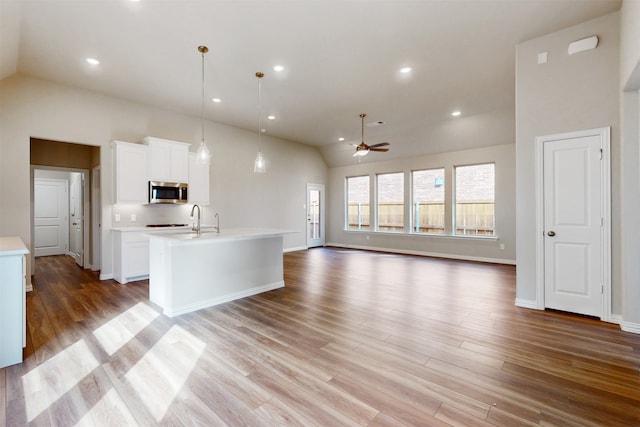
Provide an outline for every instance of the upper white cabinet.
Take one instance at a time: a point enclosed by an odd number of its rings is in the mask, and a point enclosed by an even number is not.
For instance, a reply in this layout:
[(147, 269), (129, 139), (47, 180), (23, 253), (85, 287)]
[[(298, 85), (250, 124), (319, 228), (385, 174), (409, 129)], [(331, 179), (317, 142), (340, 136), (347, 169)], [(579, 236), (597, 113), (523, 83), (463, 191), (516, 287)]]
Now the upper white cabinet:
[(113, 141), (113, 145), (115, 154), (115, 172), (114, 176), (115, 184), (115, 203), (144, 204), (148, 202), (148, 195), (147, 184), (149, 179), (147, 173), (147, 167), (149, 146), (140, 144), (136, 144), (120, 141)]
[(191, 204), (207, 205), (210, 203), (209, 188), (210, 190), (209, 176), (210, 170), (209, 165), (197, 163), (197, 157), (195, 153), (189, 153), (189, 178), (188, 182), (189, 186), (188, 191), (188, 199)]
[(191, 144), (151, 137), (145, 137), (144, 142), (149, 146), (149, 180), (156, 181), (185, 183), (189, 181), (189, 145)]

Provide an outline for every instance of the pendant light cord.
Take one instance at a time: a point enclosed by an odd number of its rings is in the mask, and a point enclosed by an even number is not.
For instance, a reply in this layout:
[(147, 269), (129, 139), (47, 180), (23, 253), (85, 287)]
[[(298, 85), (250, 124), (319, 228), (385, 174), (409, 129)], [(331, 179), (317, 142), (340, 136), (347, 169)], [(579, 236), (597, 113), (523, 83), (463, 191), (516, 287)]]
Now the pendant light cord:
[(206, 51), (202, 50), (202, 64), (201, 87), (202, 92), (201, 95), (201, 125), (202, 143), (205, 144), (205, 135), (204, 114), (204, 110), (205, 84), (204, 70), (205, 66), (204, 64), (205, 60), (205, 55)]
[(262, 79), (265, 75), (261, 72), (256, 72), (256, 76), (259, 82), (258, 89), (258, 143), (258, 151), (261, 152), (261, 140), (262, 128), (261, 124), (262, 114), (261, 101), (262, 97), (261, 93), (262, 91), (261, 86), (262, 88)]

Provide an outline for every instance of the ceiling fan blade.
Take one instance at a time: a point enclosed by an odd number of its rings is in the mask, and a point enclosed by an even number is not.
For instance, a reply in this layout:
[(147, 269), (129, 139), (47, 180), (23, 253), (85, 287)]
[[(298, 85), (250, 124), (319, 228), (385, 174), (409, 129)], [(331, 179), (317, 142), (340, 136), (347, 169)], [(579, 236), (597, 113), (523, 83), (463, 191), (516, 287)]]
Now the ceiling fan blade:
[(370, 145), (369, 147), (372, 148), (386, 146), (390, 145), (390, 143), (388, 142), (382, 142), (384, 143), (379, 143)]
[(387, 152), (390, 150), (387, 148), (374, 148), (370, 147), (369, 150), (370, 151), (383, 152)]

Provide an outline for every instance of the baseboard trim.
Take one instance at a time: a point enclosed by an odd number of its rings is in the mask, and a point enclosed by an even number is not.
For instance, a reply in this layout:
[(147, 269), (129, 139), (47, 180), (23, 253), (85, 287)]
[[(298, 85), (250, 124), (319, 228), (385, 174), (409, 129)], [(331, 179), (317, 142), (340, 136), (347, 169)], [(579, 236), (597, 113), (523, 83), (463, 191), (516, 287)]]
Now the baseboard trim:
[(519, 298), (515, 298), (515, 306), (523, 308), (540, 310), (539, 309), (536, 300), (527, 300)]
[(298, 246), (300, 247), (295, 247), (287, 248), (283, 249), (283, 253), (293, 252), (296, 251), (306, 250), (309, 249), (305, 246)]
[(490, 263), (512, 265), (516, 265), (515, 260), (481, 257), (468, 256), (455, 254), (436, 253), (432, 252), (417, 251), (387, 248), (367, 246), (357, 245), (349, 245), (337, 243), (326, 243), (325, 246), (329, 246), (341, 248), (356, 249), (400, 254), (424, 256), (430, 257), (459, 260)]
[(621, 329), (626, 332), (632, 332), (630, 333), (640, 334), (640, 323), (627, 322), (623, 320), (619, 323), (621, 328)]
[(611, 314), (609, 320), (610, 323), (613, 323), (621, 325), (623, 323), (623, 319), (621, 315), (617, 314)]
[(101, 273), (99, 277), (99, 280), (109, 280), (114, 278), (114, 277), (113, 273), (103, 274)]

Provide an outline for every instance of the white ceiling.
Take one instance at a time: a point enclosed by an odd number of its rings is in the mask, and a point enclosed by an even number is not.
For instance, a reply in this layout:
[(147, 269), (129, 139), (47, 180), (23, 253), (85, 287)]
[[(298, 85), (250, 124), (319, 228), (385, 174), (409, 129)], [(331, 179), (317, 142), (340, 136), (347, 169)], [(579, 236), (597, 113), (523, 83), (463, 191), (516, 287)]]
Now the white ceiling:
[[(347, 165), (358, 161), (351, 157), (353, 148), (346, 143), (360, 141), (360, 113), (368, 113), (367, 121), (385, 121), (384, 125), (365, 129), (365, 141), (370, 144), (387, 141), (392, 143), (389, 153), (370, 153), (362, 161), (372, 161), (514, 142), (515, 50), (517, 43), (618, 10), (622, 0), (531, 0), (347, 1), (279, 0), (243, 1), (77, 0), (18, 1), (0, 0), (0, 77), (4, 78), (16, 72), (153, 105), (200, 117), (201, 58), (197, 45), (209, 46), (205, 67), (207, 101), (216, 95), (224, 100), (220, 104), (206, 103), (205, 114), (208, 119), (252, 130), (257, 130), (257, 71), (263, 71), (263, 113), (277, 115), (274, 121), (262, 120), (269, 135), (318, 146), (329, 166)], [(95, 57), (102, 62), (98, 67), (87, 65), (85, 57)], [(407, 65), (414, 70), (405, 77), (397, 71)], [(285, 70), (279, 73), (272, 70), (274, 64), (284, 64)], [(458, 108), (463, 116), (454, 119), (449, 114)], [(337, 142), (341, 135), (347, 142)]]

